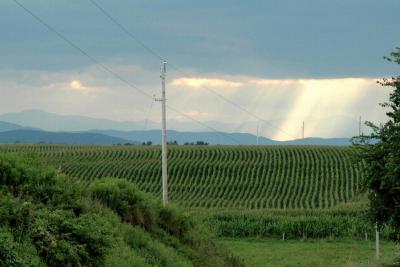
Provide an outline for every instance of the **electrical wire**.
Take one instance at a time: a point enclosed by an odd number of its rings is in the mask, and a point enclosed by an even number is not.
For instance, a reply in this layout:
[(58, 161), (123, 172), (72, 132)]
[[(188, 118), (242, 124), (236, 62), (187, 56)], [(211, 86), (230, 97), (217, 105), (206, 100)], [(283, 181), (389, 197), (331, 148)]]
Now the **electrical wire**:
[(155, 95), (153, 95), (153, 98), (152, 98), (150, 106), (146, 116), (146, 118), (144, 126), (144, 130), (147, 130), (147, 127), (149, 119), (150, 114), (154, 103), (155, 97)]
[[(136, 42), (152, 55), (160, 60), (166, 60), (162, 56), (143, 42), (135, 35), (130, 31), (101, 6), (94, 0), (87, 0), (90, 2), (106, 17), (132, 39)], [(214, 90), (210, 88), (203, 85), (201, 85), (198, 87), (205, 89), (214, 94), (224, 101), (240, 110), (245, 113), (256, 119), (265, 123), (276, 130), (281, 132), (290, 137), (296, 139), (297, 137), (278, 127), (274, 125), (270, 122), (264, 119), (238, 104), (227, 98), (221, 94)], [(176, 71), (186, 77), (192, 76), (186, 73), (177, 66), (168, 61), (169, 66)]]
[[(22, 9), (29, 14), (42, 25), (55, 34), (62, 40), (86, 57), (91, 61), (116, 78), (129, 87), (137, 91), (143, 95), (149, 98), (153, 99), (153, 96), (132, 83), (127, 80), (114, 71), (109, 67), (103, 64), (80, 47), (62, 34), (49, 24), (46, 22), (20, 2), (17, 0), (11, 0), (16, 4)], [(228, 138), (238, 145), (240, 142), (228, 134), (223, 133), (212, 127), (174, 108), (168, 105), (166, 107), (170, 110), (197, 123), (210, 130)]]

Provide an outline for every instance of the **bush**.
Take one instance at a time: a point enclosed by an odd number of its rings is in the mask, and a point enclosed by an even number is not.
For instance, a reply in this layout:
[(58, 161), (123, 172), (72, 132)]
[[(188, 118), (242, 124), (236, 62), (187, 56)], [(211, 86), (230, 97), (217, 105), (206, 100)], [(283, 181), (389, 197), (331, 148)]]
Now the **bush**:
[(241, 266), (240, 262), (224, 251), (216, 248), (211, 241), (198, 237), (203, 234), (196, 225), (180, 212), (172, 207), (165, 208), (148, 195), (139, 191), (135, 185), (127, 181), (109, 178), (96, 181), (87, 187), (79, 182), (58, 174), (51, 168), (43, 166), (31, 157), (26, 158), (0, 156), (0, 266), (150, 266)]
[(0, 266), (17, 267), (29, 266), (36, 267), (44, 266), (44, 265), (36, 254), (36, 250), (31, 244), (25, 243), (20, 244), (14, 241), (14, 237), (10, 231), (3, 228), (4, 229), (0, 229)]
[[(157, 240), (161, 243), (173, 248), (181, 255), (188, 259), (196, 266), (242, 266), (242, 262), (231, 255), (226, 251), (217, 247), (215, 244), (207, 239), (209, 235), (205, 230), (200, 228), (187, 216), (186, 216), (175, 207), (171, 205), (164, 207), (158, 202), (155, 202), (150, 195), (142, 192), (133, 184), (123, 179), (111, 178), (103, 178), (92, 183), (88, 189), (92, 198), (109, 207), (120, 215), (124, 221), (133, 225), (141, 227), (150, 232), (152, 238)], [(144, 242), (147, 246), (139, 245), (145, 240), (137, 231), (128, 233), (126, 239), (131, 246), (139, 248), (146, 247), (145, 252), (154, 249), (154, 245), (149, 244), (148, 241)], [(161, 254), (156, 259), (161, 260), (165, 252), (159, 245), (157, 249)], [(161, 261), (160, 266), (170, 266), (166, 261)], [(135, 238), (129, 238), (129, 236), (135, 236)], [(154, 263), (154, 258), (150, 262)], [(150, 254), (154, 255), (154, 251)], [(176, 260), (173, 261), (177, 264)]]
[(103, 204), (109, 207), (120, 215), (123, 220), (133, 225), (144, 227), (146, 229), (150, 229), (154, 228), (157, 222), (157, 214), (160, 207), (152, 200), (150, 196), (140, 191), (139, 190), (136, 185), (125, 180), (109, 178), (103, 178), (92, 183), (89, 187), (89, 191), (93, 198), (99, 201)]
[(5, 232), (1, 231), (3, 232), (0, 232), (0, 266), (5, 266), (16, 267), (23, 266), (22, 263), (16, 258), (18, 257), (15, 252), (15, 244), (14, 244), (12, 235), (9, 233)]
[(39, 255), (49, 266), (103, 266), (105, 257), (107, 250), (111, 248), (114, 225), (109, 219), (95, 214), (87, 214), (77, 217), (71, 211), (59, 210), (51, 211), (44, 209), (38, 212), (37, 218), (32, 226), (31, 233), (32, 243), (36, 246)]

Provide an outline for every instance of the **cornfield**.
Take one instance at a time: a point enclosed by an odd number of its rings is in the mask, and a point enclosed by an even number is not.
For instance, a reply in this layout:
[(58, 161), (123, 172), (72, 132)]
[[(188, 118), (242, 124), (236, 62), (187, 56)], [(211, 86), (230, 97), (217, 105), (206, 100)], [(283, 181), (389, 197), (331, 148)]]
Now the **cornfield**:
[[(330, 208), (342, 203), (350, 202), (358, 195), (361, 176), (360, 166), (355, 166), (351, 160), (353, 150), (348, 147), (266, 146), (255, 147), (245, 146), (212, 146), (208, 147), (188, 146), (170, 146), (169, 151), (169, 192), (171, 201), (185, 208), (248, 209), (321, 209)], [(161, 192), (161, 149), (157, 146), (146, 147), (136, 146), (79, 146), (51, 145), (1, 145), (0, 151), (9, 152), (35, 153), (44, 161), (60, 168), (62, 172), (85, 181), (105, 177), (113, 177), (124, 178), (135, 182), (141, 190), (160, 196)]]

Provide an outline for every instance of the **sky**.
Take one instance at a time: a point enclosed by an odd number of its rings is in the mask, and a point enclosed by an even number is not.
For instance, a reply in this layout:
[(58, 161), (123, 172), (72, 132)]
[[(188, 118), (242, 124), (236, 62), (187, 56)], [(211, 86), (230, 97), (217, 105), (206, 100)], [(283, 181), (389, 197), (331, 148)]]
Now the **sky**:
[[(378, 85), (376, 81), (399, 73), (399, 67), (382, 59), (400, 44), (398, 12), (400, 0), (264, 0), (260, 1), (214, 0), (193, 1), (173, 0), (164, 1), (144, 0), (92, 0), (97, 2), (136, 38), (167, 60), (167, 91), (168, 105), (181, 112), (168, 111), (168, 120), (187, 122), (189, 118), (206, 123), (244, 124), (254, 122), (251, 127), (236, 130), (255, 133), (254, 123), (260, 125), (260, 135), (282, 140), (298, 138), (301, 124), (305, 120), (307, 136), (334, 137), (349, 136), (356, 130), (359, 116), (366, 120), (378, 122), (385, 120), (385, 111), (377, 104), (386, 100), (390, 91)], [(124, 121), (149, 119), (158, 122), (160, 115), (160, 105), (117, 79), (89, 60), (36, 21), (12, 0), (2, 0), (0, 4), (0, 113), (16, 112), (28, 109), (40, 109), (60, 114), (80, 115)], [(31, 11), (120, 77), (151, 95), (160, 96), (160, 60), (127, 35), (107, 18), (88, 0), (17, 0)], [(271, 122), (274, 126), (260, 121), (258, 117)], [(222, 126), (218, 130), (231, 130)], [(257, 116), (249, 115), (244, 109)]]

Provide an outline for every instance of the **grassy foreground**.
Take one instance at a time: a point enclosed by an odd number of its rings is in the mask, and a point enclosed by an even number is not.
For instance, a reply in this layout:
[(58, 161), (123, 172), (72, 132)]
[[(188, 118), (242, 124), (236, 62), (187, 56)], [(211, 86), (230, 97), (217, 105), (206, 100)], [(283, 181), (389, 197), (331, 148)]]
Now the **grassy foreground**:
[[(276, 239), (222, 239), (221, 243), (231, 249), (232, 251), (245, 260), (246, 266), (279, 267), (321, 266), (338, 267), (346, 266), (350, 267), (369, 266), (380, 266), (374, 261), (375, 251), (374, 241), (358, 241), (350, 240), (344, 241), (332, 240), (309, 240), (305, 241), (293, 240), (288, 240), (284, 241)], [(381, 241), (381, 255), (382, 263), (386, 263), (391, 264), (399, 256), (400, 252), (399, 246), (392, 242)]]

